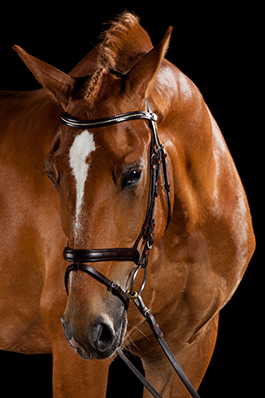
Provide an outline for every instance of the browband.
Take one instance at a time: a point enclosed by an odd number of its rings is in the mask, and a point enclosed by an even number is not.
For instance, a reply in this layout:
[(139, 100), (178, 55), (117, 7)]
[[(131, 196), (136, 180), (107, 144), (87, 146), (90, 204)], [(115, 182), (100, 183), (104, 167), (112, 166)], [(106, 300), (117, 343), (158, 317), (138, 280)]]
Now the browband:
[(92, 121), (86, 120), (79, 120), (72, 117), (67, 113), (61, 114), (60, 119), (63, 124), (69, 127), (76, 128), (96, 128), (105, 126), (124, 122), (139, 119), (143, 119), (156, 122), (157, 118), (157, 115), (151, 112), (141, 111), (136, 111), (134, 112), (126, 113), (113, 116), (106, 118), (91, 120)]

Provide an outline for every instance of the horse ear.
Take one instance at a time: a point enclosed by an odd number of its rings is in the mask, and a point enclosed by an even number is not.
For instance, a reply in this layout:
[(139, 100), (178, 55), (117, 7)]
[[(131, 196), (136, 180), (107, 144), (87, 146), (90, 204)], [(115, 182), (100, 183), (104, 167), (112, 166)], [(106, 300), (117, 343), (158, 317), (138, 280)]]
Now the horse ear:
[(148, 53), (130, 70), (126, 76), (126, 80), (125, 85), (127, 91), (133, 96), (138, 95), (142, 98), (147, 97), (148, 92), (150, 92), (153, 87), (155, 80), (160, 68), (162, 62), (164, 58), (169, 45), (169, 42), (173, 28), (174, 27), (169, 27), (167, 30), (165, 35), (161, 41)]
[(36, 78), (47, 91), (52, 94), (62, 107), (65, 109), (69, 103), (70, 98), (78, 79), (71, 77), (71, 76), (44, 62), (30, 55), (24, 50), (20, 47), (16, 45), (13, 48), (18, 54)]

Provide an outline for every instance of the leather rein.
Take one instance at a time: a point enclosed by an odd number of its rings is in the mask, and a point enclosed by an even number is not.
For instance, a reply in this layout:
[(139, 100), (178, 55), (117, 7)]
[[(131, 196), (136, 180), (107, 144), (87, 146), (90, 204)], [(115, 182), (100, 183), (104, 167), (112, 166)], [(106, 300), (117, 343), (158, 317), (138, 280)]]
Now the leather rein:
[[(88, 249), (73, 249), (68, 246), (64, 249), (63, 255), (65, 260), (71, 263), (66, 269), (65, 280), (66, 293), (68, 294), (68, 283), (70, 272), (79, 270), (88, 274), (106, 286), (108, 290), (118, 297), (123, 303), (127, 312), (129, 306), (129, 300), (132, 299), (149, 324), (150, 327), (168, 358), (171, 364), (190, 393), (193, 398), (199, 398), (198, 394), (189, 381), (171, 352), (164, 339), (161, 331), (155, 319), (145, 305), (142, 299), (141, 294), (144, 288), (147, 276), (147, 267), (150, 251), (153, 245), (155, 222), (154, 216), (156, 199), (158, 196), (158, 190), (161, 167), (162, 165), (164, 184), (164, 189), (166, 193), (168, 205), (168, 213), (166, 229), (168, 228), (171, 217), (171, 211), (170, 184), (168, 175), (167, 154), (159, 138), (156, 127), (157, 116), (152, 111), (148, 101), (146, 99), (147, 111), (138, 111), (126, 113), (106, 118), (91, 120), (79, 120), (70, 116), (66, 113), (61, 114), (61, 123), (69, 127), (78, 129), (91, 128), (97, 128), (138, 119), (148, 120), (152, 134), (150, 152), (150, 173), (149, 192), (147, 210), (145, 220), (140, 233), (137, 238), (132, 248)], [(101, 262), (104, 261), (132, 262), (137, 266), (132, 277), (130, 290), (124, 291), (120, 286), (86, 263)], [(162, 398), (160, 394), (154, 389), (119, 348), (116, 352), (155, 398)], [(144, 275), (142, 284), (139, 292), (134, 292), (134, 284), (138, 273), (140, 269), (144, 269)], [(145, 246), (141, 252), (137, 249), (142, 238)]]

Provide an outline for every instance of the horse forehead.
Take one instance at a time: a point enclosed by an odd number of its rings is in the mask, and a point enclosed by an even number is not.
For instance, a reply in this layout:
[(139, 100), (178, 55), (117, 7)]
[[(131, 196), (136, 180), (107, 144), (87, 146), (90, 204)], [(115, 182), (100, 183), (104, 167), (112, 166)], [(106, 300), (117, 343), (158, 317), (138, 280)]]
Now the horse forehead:
[(87, 159), (92, 152), (96, 150), (96, 146), (93, 134), (87, 130), (84, 130), (81, 134), (76, 136), (70, 148), (69, 155), (71, 169), (72, 168), (74, 172), (75, 170), (80, 168), (81, 167), (85, 164)]
[(76, 189), (76, 209), (75, 214), (74, 235), (77, 240), (81, 227), (80, 217), (83, 204), (84, 198), (85, 183), (87, 178), (89, 168), (89, 164), (87, 161), (91, 153), (96, 150), (96, 146), (93, 134), (87, 130), (84, 130), (81, 134), (76, 136), (70, 148), (69, 155), (69, 163), (73, 174), (75, 179)]
[(83, 198), (85, 183), (87, 178), (89, 167), (88, 159), (91, 153), (96, 150), (96, 146), (93, 134), (87, 130), (84, 130), (81, 134), (76, 136), (70, 148), (69, 155), (69, 163), (76, 182), (77, 200), (77, 212), (79, 212), (81, 208)]
[(144, 151), (145, 145), (149, 142), (148, 134), (139, 134), (139, 125), (132, 129), (131, 126), (122, 126), (116, 125), (114, 126), (109, 126), (107, 130), (98, 129), (84, 130), (79, 134), (75, 136), (70, 146), (69, 155), (69, 163), (75, 177), (82, 175), (86, 175), (89, 168), (89, 156), (94, 152), (99, 155), (99, 161), (105, 154), (108, 158), (113, 156), (113, 160), (124, 159), (128, 156), (130, 157), (134, 153), (136, 157)]
[(111, 156), (116, 160), (120, 160), (125, 159), (128, 155), (130, 158), (133, 152), (136, 157), (144, 153), (146, 145), (148, 145), (150, 140), (149, 131), (146, 127), (143, 121), (136, 120), (129, 123), (122, 123), (110, 126), (103, 132), (96, 136), (96, 141), (98, 145), (105, 149), (107, 154)]

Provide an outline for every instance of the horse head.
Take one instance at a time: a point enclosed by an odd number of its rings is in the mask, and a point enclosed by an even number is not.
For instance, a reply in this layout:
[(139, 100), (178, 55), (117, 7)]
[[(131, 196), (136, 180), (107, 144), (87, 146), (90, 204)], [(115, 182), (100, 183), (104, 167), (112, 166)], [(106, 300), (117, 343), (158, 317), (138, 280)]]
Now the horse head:
[[(138, 237), (145, 219), (149, 193), (151, 136), (148, 122), (144, 120), (133, 120), (124, 123), (96, 128), (77, 128), (61, 125), (54, 139), (44, 165), (46, 172), (59, 194), (61, 202), (62, 227), (72, 249), (131, 248)], [(28, 67), (42, 85), (71, 117), (81, 120), (94, 120), (134, 111), (146, 111), (146, 99), (153, 89), (167, 49), (172, 28), (168, 29), (162, 41), (153, 48), (147, 34), (140, 26), (135, 18), (131, 16), (131, 20), (116, 21), (105, 37), (98, 49), (98, 57), (96, 65), (87, 77), (73, 77), (33, 57), (17, 46), (16, 50)], [(89, 277), (84, 272), (72, 272), (69, 277), (68, 286), (68, 300), (62, 322), (65, 335), (70, 345), (84, 358), (106, 358), (112, 355), (121, 344), (126, 333), (127, 321), (126, 310), (123, 302), (96, 280)], [(130, 261), (103, 261), (96, 264), (96, 269), (105, 276), (119, 285), (125, 291), (130, 285), (133, 272), (137, 266)], [(157, 240), (163, 235), (167, 221), (167, 202), (162, 190), (159, 190), (155, 235)], [(164, 117), (154, 102), (157, 113), (159, 118)]]

